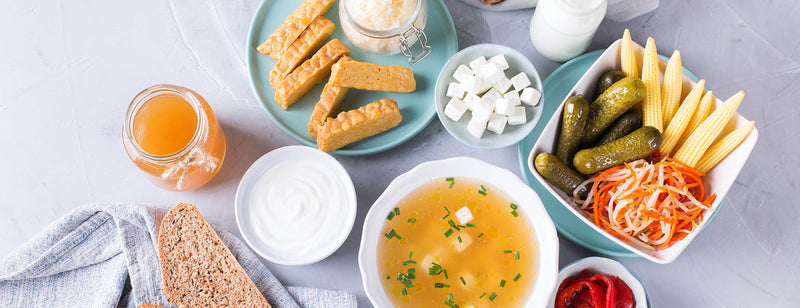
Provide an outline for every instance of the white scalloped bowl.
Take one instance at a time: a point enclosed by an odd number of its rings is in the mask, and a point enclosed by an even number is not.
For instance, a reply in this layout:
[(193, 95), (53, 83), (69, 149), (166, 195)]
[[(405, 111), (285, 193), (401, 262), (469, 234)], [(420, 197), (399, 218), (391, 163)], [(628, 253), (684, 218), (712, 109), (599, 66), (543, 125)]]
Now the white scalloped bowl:
[(388, 214), (404, 197), (418, 188), (434, 180), (450, 177), (458, 177), (474, 179), (489, 184), (496, 189), (501, 189), (506, 196), (519, 206), (521, 212), (534, 227), (535, 239), (538, 245), (537, 268), (538, 275), (533, 283), (533, 288), (524, 307), (545, 307), (555, 286), (558, 269), (558, 249), (559, 245), (556, 230), (537, 194), (513, 173), (507, 170), (474, 158), (464, 157), (457, 157), (448, 159), (423, 163), (394, 179), (371, 207), (365, 218), (358, 258), (362, 280), (367, 296), (375, 307), (393, 307), (382, 285), (384, 280), (379, 277), (377, 254), (378, 240), (384, 237), (380, 232)]
[[(615, 260), (601, 257), (588, 257), (573, 262), (564, 267), (558, 274), (558, 285), (567, 278), (578, 274), (586, 268), (594, 273), (617, 276), (631, 289), (636, 304), (634, 308), (647, 308), (649, 304), (645, 289), (639, 280), (624, 266)], [(557, 292), (557, 288), (553, 292), (549, 303), (547, 307), (551, 308), (554, 307)]]
[[(578, 209), (572, 205), (568, 196), (550, 183), (537, 172), (533, 164), (534, 157), (542, 152), (555, 153), (558, 132), (564, 103), (568, 97), (578, 94), (582, 94), (592, 98), (595, 87), (595, 83), (604, 72), (614, 69), (620, 69), (620, 53), (621, 39), (611, 44), (606, 50), (587, 71), (564, 99), (549, 121), (531, 150), (527, 160), (528, 168), (535, 178), (567, 208), (582, 221), (607, 238), (634, 253), (656, 263), (663, 264), (669, 263), (675, 260), (704, 227), (708, 224), (746, 162), (757, 141), (758, 131), (755, 127), (748, 137), (729, 155), (707, 174), (703, 181), (707, 195), (716, 194), (717, 196), (711, 207), (714, 211), (706, 211), (703, 215), (703, 220), (695, 230), (679, 241), (668, 248), (661, 250), (654, 250), (641, 243), (624, 241), (599, 227)], [(736, 112), (720, 135), (725, 135), (750, 121)], [(684, 96), (695, 86), (696, 82), (684, 74), (682, 87)], [(638, 60), (642, 58), (644, 48), (634, 42)], [(660, 63), (662, 72), (666, 65), (662, 57)], [(716, 99), (716, 108), (723, 104), (722, 100)]]

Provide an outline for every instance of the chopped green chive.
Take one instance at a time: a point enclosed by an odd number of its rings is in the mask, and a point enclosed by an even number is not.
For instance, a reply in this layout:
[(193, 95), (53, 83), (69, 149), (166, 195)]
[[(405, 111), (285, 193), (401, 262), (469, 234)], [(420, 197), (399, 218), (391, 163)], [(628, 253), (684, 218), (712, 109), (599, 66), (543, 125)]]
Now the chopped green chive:
[(447, 219), (445, 218), (449, 217), (450, 213), (451, 213), (449, 209), (445, 206), (444, 209), (445, 209), (447, 213), (446, 215), (442, 217), (442, 220)]
[(413, 254), (413, 251), (410, 251), (409, 254), (408, 258), (411, 259)]
[(403, 264), (404, 266), (408, 266), (410, 264), (415, 264), (418, 262), (411, 260), (406, 260), (408, 261), (404, 261)]
[(476, 228), (475, 224), (469, 223), (468, 224), (467, 222), (466, 227), (471, 228)]
[(408, 269), (408, 273), (407, 275), (409, 279), (414, 279), (416, 278), (415, 273), (415, 268), (410, 268)]
[(448, 188), (452, 188), (454, 184), (454, 179), (453, 177), (450, 177), (446, 178), (446, 181), (450, 182), (450, 183)]
[(510, 207), (515, 210), (519, 208), (518, 207), (516, 204), (512, 203), (511, 202)]
[(393, 229), (388, 233), (386, 233), (384, 234), (387, 239), (392, 239), (390, 238), (396, 237), (398, 239), (402, 239), (402, 237), (398, 235), (394, 229)]
[(520, 255), (519, 251), (517, 251), (513, 254), (515, 254), (515, 259), (518, 260), (520, 259)]
[(394, 212), (390, 212), (386, 218), (386, 219), (390, 221), (394, 218), (395, 214)]
[(416, 221), (416, 219), (414, 218), (409, 218), (407, 221), (410, 223), (415, 223)]
[(466, 284), (466, 283), (463, 277), (462, 276), (459, 277), (461, 281), (465, 286)]
[(507, 254), (510, 253), (514, 252), (511, 250), (504, 250), (503, 252)]
[(516, 273), (518, 274), (514, 277), (514, 281), (516, 282), (517, 281), (522, 277), (520, 273)]
[(459, 235), (457, 238), (457, 239), (459, 243), (462, 243), (462, 239)]
[(400, 215), (400, 211), (399, 208), (394, 208), (394, 211), (395, 215)]
[(447, 238), (448, 237), (454, 233), (454, 230), (453, 232), (452, 228), (448, 229), (444, 234)]
[(435, 283), (435, 288), (449, 288), (450, 286), (450, 285), (442, 283)]
[(401, 290), (401, 294), (403, 295), (407, 295), (407, 290), (408, 289), (404, 288), (402, 289)]
[(489, 297), (490, 301), (493, 301), (497, 296), (497, 294), (493, 292)]
[(482, 237), (484, 234), (485, 233), (480, 233), (478, 236), (478, 238)]
[(413, 287), (413, 284), (410, 277), (407, 275), (403, 273), (398, 273), (397, 280), (403, 283), (406, 288), (410, 288)]
[(448, 220), (448, 224), (454, 229), (457, 231), (460, 231), (460, 228), (456, 225), (452, 219), (450, 220)]
[(486, 188), (482, 185), (480, 185), (480, 190), (477, 192), (480, 194), (486, 196), (487, 194)]
[(454, 300), (452, 293), (448, 293), (447, 296), (448, 302), (453, 302)]
[(390, 274), (389, 276), (388, 274), (386, 277), (387, 280), (390, 280), (391, 278)]
[(428, 270), (429, 275), (438, 275), (443, 272), (441, 265), (438, 264), (434, 262), (430, 263), (432, 264), (430, 268)]
[(506, 280), (501, 280), (500, 285), (500, 287), (505, 287)]
[(479, 298), (479, 299), (483, 298), (486, 294), (486, 292), (484, 292)]
[(518, 217), (519, 214), (518, 213), (516, 210), (514, 210), (510, 213), (515, 217)]
[(445, 279), (449, 279), (448, 275), (446, 270), (443, 270), (443, 272)]

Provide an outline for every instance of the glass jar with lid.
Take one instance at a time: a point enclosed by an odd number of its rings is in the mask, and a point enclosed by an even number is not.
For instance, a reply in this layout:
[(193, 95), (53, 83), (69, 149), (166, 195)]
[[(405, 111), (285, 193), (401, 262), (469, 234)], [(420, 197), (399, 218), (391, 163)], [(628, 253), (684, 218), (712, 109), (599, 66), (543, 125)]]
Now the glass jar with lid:
[(145, 89), (133, 99), (128, 108), (123, 130), (123, 142), (127, 153), (136, 166), (146, 173), (149, 180), (161, 188), (179, 191), (192, 190), (205, 184), (215, 176), (223, 162), (226, 151), (225, 137), (212, 109), (203, 97), (188, 88), (165, 84), (160, 84)]
[[(431, 48), (428, 44), (426, 35), (423, 31), (427, 21), (427, 11), (426, 0), (339, 0), (339, 18), (345, 35), (355, 46), (366, 52), (379, 55), (390, 55), (401, 53), (409, 58), (409, 63), (414, 65), (430, 53)], [(413, 48), (419, 52), (411, 51), (416, 42), (420, 46)]]

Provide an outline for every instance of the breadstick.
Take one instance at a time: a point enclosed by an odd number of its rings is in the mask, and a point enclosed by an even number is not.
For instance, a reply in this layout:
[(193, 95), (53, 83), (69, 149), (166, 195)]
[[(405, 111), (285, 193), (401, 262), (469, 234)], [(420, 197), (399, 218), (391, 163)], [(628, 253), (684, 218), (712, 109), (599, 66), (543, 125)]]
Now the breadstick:
[(276, 90), (275, 97), (275, 101), (285, 110), (316, 85), (320, 83), (330, 72), (331, 66), (342, 56), (350, 54), (350, 50), (338, 39), (333, 39), (317, 51), (313, 56), (298, 67), (284, 79)]
[(398, 66), (385, 66), (371, 63), (352, 61), (338, 63), (334, 65), (331, 72), (330, 83), (337, 86), (376, 91), (405, 93), (415, 91), (416, 83), (413, 73), (409, 68)]
[(317, 144), (320, 150), (327, 152), (331, 152), (341, 148), (348, 144), (380, 133), (390, 129), (398, 125), (402, 120), (402, 116), (396, 102), (389, 98), (385, 98), (362, 107), (356, 110), (352, 110), (340, 113), (336, 119), (328, 119), (323, 126), (319, 129), (317, 137)]
[(309, 26), (286, 50), (270, 72), (270, 82), (274, 89), (280, 86), (280, 82), (315, 51), (322, 46), (333, 33), (335, 29), (334, 23), (322, 16), (315, 19)]
[(257, 50), (263, 54), (267, 55), (276, 60), (280, 59), (283, 53), (301, 34), (311, 23), (315, 18), (324, 14), (328, 11), (336, 0), (304, 0), (301, 4), (292, 14), (287, 17), (275, 31), (267, 39), (267, 40), (258, 46)]

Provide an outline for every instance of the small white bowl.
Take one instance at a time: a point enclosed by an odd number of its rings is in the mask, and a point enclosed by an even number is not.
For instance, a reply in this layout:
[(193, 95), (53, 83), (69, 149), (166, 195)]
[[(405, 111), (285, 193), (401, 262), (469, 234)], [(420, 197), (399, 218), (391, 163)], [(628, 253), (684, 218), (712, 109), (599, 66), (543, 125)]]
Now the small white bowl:
[(447, 117), (444, 113), (444, 108), (451, 98), (446, 96), (447, 88), (450, 82), (457, 82), (452, 76), (459, 65), (467, 65), (472, 60), (481, 56), (488, 58), (501, 54), (505, 55), (509, 67), (505, 72), (509, 78), (523, 72), (530, 78), (531, 86), (541, 93), (544, 93), (540, 76), (532, 63), (521, 52), (506, 46), (491, 44), (478, 44), (466, 48), (453, 55), (442, 68), (437, 80), (434, 93), (437, 116), (447, 131), (455, 138), (464, 144), (483, 149), (494, 149), (509, 146), (517, 143), (529, 134), (534, 128), (542, 113), (544, 97), (542, 96), (538, 105), (532, 107), (524, 104), (528, 120), (525, 124), (517, 125), (507, 125), (502, 134), (497, 134), (487, 129), (481, 138), (477, 138), (470, 134), (466, 128), (472, 115), (468, 112), (461, 117), (457, 122)]
[[(237, 225), (246, 243), (257, 253), (264, 258), (275, 263), (285, 265), (305, 265), (315, 263), (329, 256), (343, 244), (350, 232), (355, 220), (357, 204), (355, 190), (349, 174), (339, 162), (330, 155), (317, 149), (305, 146), (286, 146), (266, 153), (253, 163), (244, 175), (237, 189), (235, 201), (235, 214)], [(286, 161), (297, 161), (321, 164), (335, 175), (336, 179), (343, 187), (342, 195), (345, 199), (344, 218), (333, 223), (334, 228), (331, 230), (335, 235), (331, 241), (321, 243), (316, 247), (312, 247), (311, 252), (299, 255), (288, 255), (272, 243), (266, 241), (260, 236), (256, 226), (258, 222), (250, 215), (249, 195), (262, 175), (278, 164)]]
[(477, 159), (466, 157), (457, 157), (443, 160), (426, 162), (395, 178), (372, 206), (366, 216), (359, 250), (358, 261), (363, 283), (367, 296), (375, 307), (391, 307), (392, 305), (382, 285), (384, 280), (379, 277), (377, 254), (378, 240), (383, 237), (380, 232), (387, 215), (404, 197), (418, 188), (434, 180), (450, 177), (458, 177), (474, 179), (490, 184), (497, 189), (502, 189), (503, 193), (516, 203), (533, 227), (539, 250), (537, 276), (525, 307), (545, 307), (555, 286), (558, 267), (558, 240), (555, 228), (537, 194), (516, 176), (512, 172)]
[(554, 307), (558, 287), (565, 278), (577, 275), (586, 268), (594, 273), (617, 276), (626, 283), (633, 293), (633, 297), (636, 303), (635, 308), (647, 308), (649, 303), (646, 294), (646, 292), (640, 281), (629, 271), (623, 265), (616, 261), (611, 259), (600, 257), (587, 257), (573, 262), (566, 266), (559, 272), (557, 281), (558, 281), (556, 288), (553, 292), (548, 307)]
[[(651, 261), (661, 264), (669, 263), (675, 260), (711, 219), (749, 157), (758, 137), (758, 131), (755, 127), (747, 138), (730, 154), (715, 167), (707, 173), (703, 181), (707, 195), (716, 194), (717, 196), (711, 207), (714, 211), (706, 211), (703, 215), (703, 219), (699, 226), (683, 239), (663, 250), (655, 250), (649, 249), (642, 243), (626, 242), (611, 234), (596, 225), (578, 209), (572, 205), (569, 197), (542, 177), (536, 170), (533, 161), (537, 154), (544, 152), (555, 153), (563, 106), (567, 98), (577, 94), (582, 94), (588, 97), (593, 97), (596, 82), (603, 73), (609, 70), (621, 68), (620, 53), (621, 39), (610, 45), (606, 50), (587, 71), (576, 84), (554, 113), (531, 150), (527, 162), (530, 171), (538, 181), (560, 201), (564, 206), (585, 223), (609, 239), (623, 247)], [(746, 118), (736, 112), (720, 135), (724, 135), (749, 122)], [(697, 83), (684, 74), (682, 87), (684, 97)], [(637, 58), (641, 59), (644, 48), (634, 42), (634, 47), (637, 53)], [(723, 100), (716, 99), (716, 109), (723, 104)], [(660, 63), (662, 72), (666, 65), (662, 57)]]

